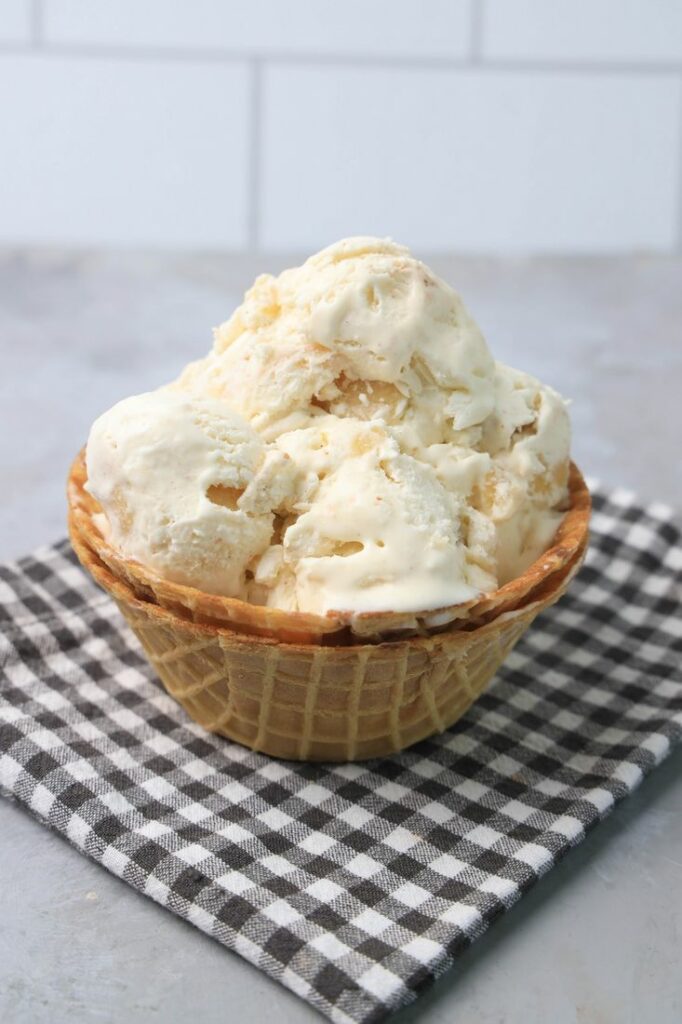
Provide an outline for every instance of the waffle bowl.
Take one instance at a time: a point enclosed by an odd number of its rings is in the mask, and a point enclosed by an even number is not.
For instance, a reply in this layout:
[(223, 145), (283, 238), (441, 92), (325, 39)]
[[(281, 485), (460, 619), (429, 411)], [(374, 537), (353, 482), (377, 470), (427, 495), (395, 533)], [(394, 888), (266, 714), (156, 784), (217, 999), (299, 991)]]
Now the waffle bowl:
[[(561, 597), (582, 563), (587, 546), (590, 509), (589, 493), (578, 468), (572, 465), (569, 483), (570, 506), (550, 548), (519, 578), (470, 605), (410, 616), (391, 614), (356, 616), (338, 613), (325, 617), (268, 609), (160, 580), (139, 564), (125, 560), (106, 543), (93, 519), (98, 507), (84, 489), (85, 469), (82, 452), (72, 466), (68, 486), (70, 536), (77, 557), (97, 582), (113, 597), (168, 691), (199, 724), (251, 748), (280, 758), (315, 761), (349, 761), (387, 755), (451, 726), (481, 694), (506, 656), (538, 614)], [(416, 635), (395, 635), (409, 629)]]

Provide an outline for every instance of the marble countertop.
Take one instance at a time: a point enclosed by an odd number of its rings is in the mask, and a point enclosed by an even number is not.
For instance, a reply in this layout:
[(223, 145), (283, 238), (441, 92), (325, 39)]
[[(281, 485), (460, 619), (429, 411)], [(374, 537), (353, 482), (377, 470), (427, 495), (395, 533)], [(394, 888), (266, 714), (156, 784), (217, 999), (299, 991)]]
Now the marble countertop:
[[(63, 485), (70, 459), (83, 442), (93, 417), (120, 397), (161, 384), (210, 346), (209, 326), (226, 318), (257, 271), (288, 266), (295, 257), (108, 255), (26, 251), (0, 253), (0, 409), (0, 469), (4, 483), (0, 514), (0, 559), (13, 558), (65, 534)], [(678, 752), (463, 958), (418, 1004), (394, 1017), (396, 1023), (559, 1024), (623, 1024), (630, 1021), (678, 1024), (682, 1017), (679, 965), (682, 952), (682, 752)], [(462, 294), (484, 330), (496, 358), (540, 376), (571, 398), (576, 460), (585, 472), (611, 487), (622, 486), (682, 510), (682, 261), (655, 257), (500, 260), (441, 256), (429, 260)], [(183, 1022), (191, 1015), (204, 1024), (236, 1020), (261, 1021), (276, 1012), (282, 1024), (321, 1020), (317, 1013), (255, 969), (91, 863), (12, 804), (0, 800), (0, 890), (3, 906), (0, 934), (0, 1020), (19, 1024)]]

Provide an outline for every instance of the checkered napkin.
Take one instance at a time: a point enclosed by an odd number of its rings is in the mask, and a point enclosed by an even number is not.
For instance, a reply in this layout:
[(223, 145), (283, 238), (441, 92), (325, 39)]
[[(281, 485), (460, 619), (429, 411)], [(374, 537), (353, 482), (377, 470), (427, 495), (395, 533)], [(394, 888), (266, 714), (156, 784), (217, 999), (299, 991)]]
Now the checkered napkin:
[(541, 616), (507, 661), (488, 691), (455, 728), (388, 759), (348, 765), (301, 765), (273, 760), (204, 732), (165, 694), (114, 606), (79, 569), (66, 541), (0, 570), (0, 786), (90, 857), (281, 981), (336, 1022), (375, 1022), (412, 999), (640, 781), (682, 735), (682, 543), (668, 511), (657, 505), (643, 511), (626, 494), (596, 495), (592, 545), (587, 564), (561, 603)]

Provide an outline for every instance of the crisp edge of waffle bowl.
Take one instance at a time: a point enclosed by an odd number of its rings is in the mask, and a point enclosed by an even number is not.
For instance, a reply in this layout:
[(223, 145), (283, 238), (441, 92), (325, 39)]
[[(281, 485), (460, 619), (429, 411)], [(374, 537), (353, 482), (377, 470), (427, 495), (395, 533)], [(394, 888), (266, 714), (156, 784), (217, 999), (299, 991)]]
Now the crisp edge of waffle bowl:
[(353, 643), (344, 642), (345, 636), (340, 643), (332, 642), (334, 638), (326, 634), (321, 638), (307, 638), (297, 637), (287, 640), (267, 634), (258, 634), (232, 627), (224, 622), (198, 621), (190, 616), (184, 606), (177, 610), (158, 604), (152, 594), (142, 596), (124, 579), (118, 576), (89, 545), (71, 519), (69, 529), (72, 546), (81, 564), (90, 574), (98, 585), (118, 602), (124, 602), (164, 622), (203, 636), (222, 636), (229, 642), (250, 648), (254, 647), (283, 645), (289, 650), (308, 653), (321, 646), (344, 653), (346, 657), (353, 657), (357, 652), (391, 648), (396, 649), (403, 645), (439, 646), (453, 638), (456, 643), (465, 643), (470, 634), (492, 627), (497, 620), (530, 610), (540, 610), (551, 605), (563, 595), (571, 581), (582, 566), (587, 548), (586, 542), (576, 551), (573, 559), (558, 572), (552, 574), (531, 591), (514, 608), (507, 608), (497, 615), (468, 622), (466, 628), (448, 629), (415, 635), (383, 637), (377, 640), (355, 638)]
[(577, 466), (571, 462), (569, 477), (569, 506), (550, 547), (523, 574), (492, 593), (463, 604), (423, 612), (405, 613), (387, 612), (371, 613), (331, 612), (324, 616), (298, 612), (288, 612), (214, 594), (162, 579), (140, 563), (122, 557), (106, 542), (93, 521), (93, 515), (99, 511), (98, 505), (85, 489), (87, 475), (83, 448), (71, 466), (67, 484), (69, 526), (109, 569), (113, 576), (125, 581), (136, 595), (193, 621), (290, 642), (333, 644), (353, 644), (415, 634), (433, 633), (440, 630), (469, 629), (519, 605), (535, 588), (570, 564), (587, 543), (591, 502), (588, 488)]

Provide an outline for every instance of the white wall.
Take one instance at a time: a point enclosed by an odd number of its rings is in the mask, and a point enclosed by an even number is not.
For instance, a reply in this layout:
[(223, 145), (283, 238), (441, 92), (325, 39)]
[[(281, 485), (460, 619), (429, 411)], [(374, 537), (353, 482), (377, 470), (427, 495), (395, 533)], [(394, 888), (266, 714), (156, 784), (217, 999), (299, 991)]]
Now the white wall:
[(679, 252), (682, 223), (682, 0), (167, 0), (0, 0), (0, 243), (214, 249), (309, 249), (351, 232), (390, 234), (422, 249), (491, 252)]

